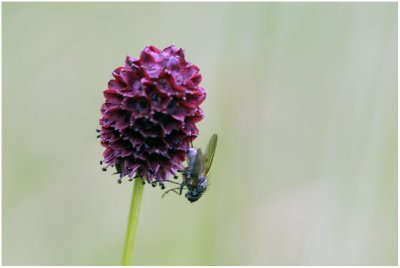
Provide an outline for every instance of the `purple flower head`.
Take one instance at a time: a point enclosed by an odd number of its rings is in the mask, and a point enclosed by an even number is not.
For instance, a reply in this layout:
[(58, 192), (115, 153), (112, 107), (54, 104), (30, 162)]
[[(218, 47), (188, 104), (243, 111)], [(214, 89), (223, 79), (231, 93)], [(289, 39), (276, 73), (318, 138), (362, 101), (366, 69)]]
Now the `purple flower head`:
[(110, 166), (115, 168), (120, 177), (128, 176), (130, 181), (135, 177), (140, 177), (150, 182), (162, 182), (181, 168), (191, 141), (195, 139), (199, 132), (195, 124), (204, 118), (203, 112), (199, 106), (204, 100), (206, 96), (205, 90), (199, 86), (202, 77), (197, 66), (185, 60), (184, 51), (174, 46), (169, 46), (161, 51), (153, 46), (147, 46), (141, 53), (139, 59), (127, 55), (124, 67), (120, 67), (114, 70), (112, 74), (114, 78), (108, 82), (108, 89), (104, 90), (105, 101), (101, 108), (102, 117), (100, 121), (101, 128), (100, 133), (101, 144), (106, 148), (103, 154), (105, 168)]

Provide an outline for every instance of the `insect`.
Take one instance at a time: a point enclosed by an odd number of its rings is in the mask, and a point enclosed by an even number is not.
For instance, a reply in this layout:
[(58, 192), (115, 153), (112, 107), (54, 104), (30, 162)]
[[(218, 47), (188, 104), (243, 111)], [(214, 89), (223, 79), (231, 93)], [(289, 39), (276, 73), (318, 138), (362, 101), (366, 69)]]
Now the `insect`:
[[(203, 195), (206, 190), (208, 186), (208, 178), (207, 176), (213, 161), (214, 156), (218, 139), (217, 134), (213, 134), (210, 139), (206, 151), (204, 155), (200, 149), (196, 149), (192, 147), (187, 149), (187, 167), (182, 171), (182, 175), (183, 181), (178, 188), (171, 189), (167, 191), (163, 194), (163, 198), (168, 192), (173, 191), (181, 195), (184, 188), (186, 187), (188, 191), (184, 196), (191, 202), (195, 202)], [(179, 188), (179, 192), (175, 191)]]

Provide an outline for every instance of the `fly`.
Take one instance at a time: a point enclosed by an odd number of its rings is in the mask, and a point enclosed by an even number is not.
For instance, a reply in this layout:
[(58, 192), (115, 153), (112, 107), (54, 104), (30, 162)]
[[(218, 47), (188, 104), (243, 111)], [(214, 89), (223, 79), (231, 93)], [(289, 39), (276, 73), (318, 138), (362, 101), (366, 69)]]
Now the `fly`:
[[(192, 147), (187, 149), (187, 167), (182, 171), (182, 175), (183, 181), (178, 188), (170, 189), (163, 194), (164, 197), (168, 192), (173, 191), (181, 195), (185, 186), (187, 190), (185, 196), (190, 202), (194, 202), (198, 200), (205, 192), (207, 190), (209, 177), (207, 176), (211, 167), (213, 160), (216, 148), (218, 138), (217, 134), (213, 134), (209, 140), (205, 154), (202, 153), (201, 149), (196, 149)], [(179, 188), (179, 192), (177, 191)]]

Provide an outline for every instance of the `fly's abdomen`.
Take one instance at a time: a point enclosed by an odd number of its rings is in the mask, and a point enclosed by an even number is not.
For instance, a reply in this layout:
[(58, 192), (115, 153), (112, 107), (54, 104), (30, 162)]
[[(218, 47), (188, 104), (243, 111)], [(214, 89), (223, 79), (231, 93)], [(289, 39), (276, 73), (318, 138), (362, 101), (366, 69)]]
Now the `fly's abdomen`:
[(208, 185), (208, 180), (207, 176), (200, 176), (199, 181), (199, 182), (196, 188), (197, 188), (197, 191), (202, 193), (207, 189)]

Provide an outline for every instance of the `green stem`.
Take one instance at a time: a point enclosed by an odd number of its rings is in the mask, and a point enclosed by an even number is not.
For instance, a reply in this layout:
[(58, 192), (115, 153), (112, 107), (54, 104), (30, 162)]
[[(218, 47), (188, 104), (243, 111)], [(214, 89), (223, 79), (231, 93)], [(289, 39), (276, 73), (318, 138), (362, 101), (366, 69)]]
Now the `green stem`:
[(132, 197), (127, 229), (125, 243), (123, 251), (122, 260), (122, 266), (129, 266), (133, 264), (133, 258), (135, 241), (136, 233), (140, 211), (140, 207), (143, 193), (144, 185), (142, 184), (143, 180), (137, 177), (134, 181), (134, 187)]

